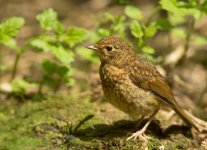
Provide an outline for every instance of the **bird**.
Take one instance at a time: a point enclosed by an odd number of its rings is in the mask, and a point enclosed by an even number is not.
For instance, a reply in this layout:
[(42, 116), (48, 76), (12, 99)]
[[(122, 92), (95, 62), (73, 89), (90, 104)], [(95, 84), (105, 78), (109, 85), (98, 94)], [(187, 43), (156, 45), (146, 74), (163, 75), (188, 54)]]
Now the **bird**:
[(101, 63), (99, 70), (99, 73), (102, 87), (105, 98), (114, 106), (129, 115), (132, 119), (137, 120), (142, 120), (146, 118), (149, 120), (146, 123), (141, 129), (137, 131), (127, 138), (128, 140), (146, 137), (145, 132), (147, 128), (152, 121), (154, 117), (160, 109), (161, 105), (167, 105), (173, 109), (184, 121), (188, 126), (195, 129), (200, 132), (207, 128), (207, 125), (205, 121), (200, 120), (189, 113), (181, 107), (175, 99), (173, 92), (166, 79), (161, 75), (153, 64), (152, 64), (141, 55), (140, 54), (136, 54), (132, 47), (126, 41), (122, 39), (117, 36), (108, 36), (98, 41), (96, 44), (87, 46), (88, 49), (92, 49), (97, 54), (100, 59)]

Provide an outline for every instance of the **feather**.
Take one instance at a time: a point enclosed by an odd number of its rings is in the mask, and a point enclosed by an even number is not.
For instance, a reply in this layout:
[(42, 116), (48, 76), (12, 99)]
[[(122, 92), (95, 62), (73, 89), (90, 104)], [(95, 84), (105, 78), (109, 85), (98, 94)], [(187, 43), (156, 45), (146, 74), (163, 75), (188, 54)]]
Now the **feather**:
[[(169, 85), (168, 83), (161, 74), (157, 71), (155, 67), (147, 61), (142, 58), (138, 58), (135, 60), (135, 64), (137, 65), (129, 66), (128, 65), (128, 69), (130, 72), (130, 78), (134, 84), (143, 89), (146, 90), (153, 92), (158, 98), (158, 99), (172, 107), (181, 117), (188, 125), (193, 126), (196, 130), (200, 131), (199, 127), (197, 125), (194, 121), (194, 119), (181, 108), (175, 100), (174, 97), (172, 90)], [(141, 63), (140, 65), (140, 60), (138, 59), (141, 59)]]

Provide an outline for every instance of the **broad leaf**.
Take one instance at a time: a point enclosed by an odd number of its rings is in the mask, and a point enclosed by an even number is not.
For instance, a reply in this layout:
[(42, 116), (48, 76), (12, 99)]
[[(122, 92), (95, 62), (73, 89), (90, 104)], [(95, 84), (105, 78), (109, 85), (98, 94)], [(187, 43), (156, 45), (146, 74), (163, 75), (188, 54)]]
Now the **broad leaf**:
[(10, 48), (17, 49), (15, 50), (19, 49), (17, 47), (16, 40), (13, 38), (6, 36), (4, 36), (0, 41), (0, 43)]
[(14, 79), (12, 82), (12, 88), (13, 92), (19, 94), (23, 93), (29, 88), (35, 84), (32, 84), (22, 79)]
[(62, 35), (60, 38), (61, 40), (65, 42), (71, 47), (75, 46), (75, 45), (80, 43), (86, 39), (88, 34), (88, 33), (85, 29), (76, 27), (71, 27), (73, 28), (69, 28), (66, 33), (67, 34)]
[(182, 39), (185, 39), (186, 38), (186, 34), (184, 30), (185, 29), (179, 28), (175, 28), (171, 30), (172, 34)]
[(109, 29), (101, 28), (100, 27), (97, 31), (97, 33), (101, 36), (105, 37), (110, 35), (111, 33)]
[(57, 17), (57, 13), (52, 9), (50, 8), (44, 11), (36, 17), (37, 19), (40, 23), (41, 27), (45, 30), (49, 31), (54, 30), (54, 31), (59, 33), (63, 32), (64, 29), (62, 25), (58, 20)]
[(105, 12), (104, 15), (104, 19), (105, 17), (106, 21), (113, 21), (114, 20), (114, 16), (108, 12)]
[(185, 2), (182, 1), (182, 2), (175, 0), (160, 0), (160, 3), (161, 7), (169, 12), (178, 16), (183, 16), (192, 15), (196, 20), (197, 18), (197, 20), (201, 18), (202, 14), (202, 13), (199, 8), (197, 8), (194, 6), (190, 6)]
[(19, 17), (14, 17), (10, 18), (6, 20), (0, 24), (0, 38), (2, 35), (10, 37), (15, 37), (21, 28), (24, 24), (25, 22), (23, 18)]
[(143, 36), (143, 32), (141, 28), (141, 26), (137, 21), (133, 21), (130, 26), (130, 28), (132, 35), (136, 37), (137, 38), (141, 38)]
[(16, 43), (15, 39), (14, 39), (21, 28), (24, 24), (24, 22), (25, 22), (23, 18), (17, 17), (14, 17), (10, 18), (6, 20), (0, 24), (0, 43), (11, 48), (17, 49)]
[(142, 19), (142, 14), (140, 10), (136, 7), (132, 6), (126, 6), (124, 11), (127, 16), (133, 19)]
[(74, 59), (74, 55), (72, 51), (70, 50), (66, 50), (62, 45), (58, 44), (51, 44), (50, 47), (50, 49), (53, 55), (61, 62), (65, 65), (69, 65)]
[(152, 23), (147, 27), (144, 28), (145, 37), (149, 38), (153, 36), (154, 36), (154, 35), (157, 31), (158, 27), (156, 23), (154, 22)]
[(41, 36), (34, 38), (30, 41), (31, 46), (32, 46), (36, 49), (43, 51), (49, 51), (50, 49), (50, 44), (48, 43), (52, 43), (50, 42), (54, 41), (54, 37), (53, 36), (45, 35), (41, 35)]
[(126, 18), (125, 16), (119, 16), (115, 17), (114, 23), (112, 27), (113, 28), (113, 32), (114, 32), (120, 36), (123, 36), (125, 29), (125, 23), (124, 22)]
[(194, 35), (194, 37), (193, 38), (195, 43), (199, 45), (202, 45), (207, 44), (207, 39), (204, 37), (200, 35)]
[(93, 51), (82, 47), (78, 47), (76, 50), (76, 53), (85, 59), (92, 62), (99, 62), (99, 61), (98, 57), (96, 57), (94, 52)]
[(154, 54), (155, 50), (151, 47), (147, 46), (144, 46), (142, 49), (143, 52), (149, 54)]
[(42, 63), (42, 66), (47, 73), (51, 74), (55, 73), (61, 76), (63, 76), (67, 74), (68, 70), (69, 69), (65, 66), (62, 66), (52, 62), (48, 60), (44, 60)]
[(163, 18), (159, 19), (156, 21), (156, 25), (158, 29), (162, 29), (169, 30), (173, 27), (170, 22), (166, 19), (161, 19)]

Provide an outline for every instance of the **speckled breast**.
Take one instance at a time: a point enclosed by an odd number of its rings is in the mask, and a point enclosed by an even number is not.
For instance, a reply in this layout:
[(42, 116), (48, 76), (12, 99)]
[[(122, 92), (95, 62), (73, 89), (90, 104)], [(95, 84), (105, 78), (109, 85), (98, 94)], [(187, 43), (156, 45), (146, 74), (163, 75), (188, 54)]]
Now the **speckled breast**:
[(143, 116), (147, 117), (152, 114), (154, 110), (158, 107), (159, 107), (159, 102), (155, 96), (149, 91), (146, 91), (140, 88), (133, 83), (129, 77), (128, 73), (123, 69), (120, 69), (114, 66), (110, 65), (105, 65), (101, 67), (100, 68), (100, 76), (105, 97), (110, 103), (124, 112), (128, 114), (134, 119), (138, 119), (142, 117)]

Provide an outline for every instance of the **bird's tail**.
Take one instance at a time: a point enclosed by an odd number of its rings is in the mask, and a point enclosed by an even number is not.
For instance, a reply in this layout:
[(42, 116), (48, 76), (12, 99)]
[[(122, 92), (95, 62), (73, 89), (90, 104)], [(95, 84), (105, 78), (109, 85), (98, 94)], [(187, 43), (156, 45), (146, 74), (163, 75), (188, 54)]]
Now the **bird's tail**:
[(181, 107), (174, 101), (173, 102), (173, 108), (185, 122), (188, 125), (195, 128), (198, 132), (207, 132), (207, 122), (196, 117), (192, 114), (191, 114), (187, 111), (185, 110)]
[(207, 132), (207, 122), (199, 118), (198, 118), (192, 114), (185, 110), (184, 111), (191, 119), (194, 123), (199, 132)]

